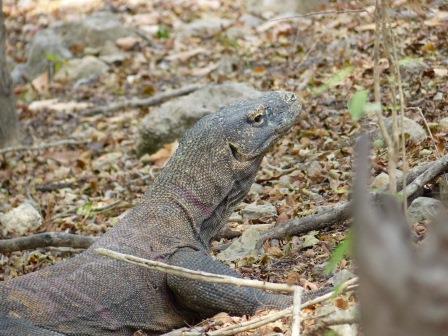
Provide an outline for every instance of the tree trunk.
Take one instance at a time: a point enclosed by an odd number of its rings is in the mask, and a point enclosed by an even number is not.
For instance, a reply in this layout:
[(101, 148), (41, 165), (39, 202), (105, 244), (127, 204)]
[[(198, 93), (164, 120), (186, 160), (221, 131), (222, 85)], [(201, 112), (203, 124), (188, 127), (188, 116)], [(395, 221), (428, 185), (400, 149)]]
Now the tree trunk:
[(448, 334), (448, 230), (446, 214), (433, 221), (430, 233), (417, 250), (411, 242), (411, 231), (399, 203), (394, 195), (379, 195), (375, 201), (369, 198), (369, 193), (367, 188), (370, 175), (369, 154), (367, 142), (365, 138), (358, 143), (356, 165), (356, 176), (354, 186), (354, 249), (360, 281), (359, 296), (362, 327), (365, 336), (439, 336)]
[(18, 130), (17, 118), (15, 108), (15, 101), (13, 92), (12, 83), (7, 67), (6, 61), (5, 46), (6, 35), (4, 21), (4, 17), (2, 7), (2, 0), (0, 0), (0, 148), (13, 143), (17, 140)]

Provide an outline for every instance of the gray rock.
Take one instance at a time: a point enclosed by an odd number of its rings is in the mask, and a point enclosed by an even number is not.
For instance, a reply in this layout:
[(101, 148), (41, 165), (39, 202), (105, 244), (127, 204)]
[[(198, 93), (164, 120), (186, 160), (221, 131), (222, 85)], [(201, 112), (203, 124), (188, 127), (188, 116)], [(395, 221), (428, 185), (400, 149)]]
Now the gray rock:
[(249, 256), (258, 256), (258, 251), (256, 248), (257, 244), (261, 237), (261, 233), (257, 230), (253, 228), (249, 228), (243, 232), (242, 236), (234, 240), (229, 247), (217, 255), (217, 259), (224, 261), (232, 261), (243, 258)]
[(422, 59), (416, 58), (406, 58), (402, 60), (399, 63), (400, 68), (402, 69), (405, 76), (412, 75), (416, 75), (423, 72), (424, 71), (429, 69), (429, 67)]
[(355, 277), (355, 274), (354, 274), (350, 271), (346, 269), (342, 269), (334, 274), (328, 281), (328, 283), (335, 287), (336, 287), (349, 280)]
[[(405, 133), (409, 138), (412, 142), (417, 143), (425, 139), (426, 139), (427, 135), (425, 130), (423, 127), (413, 120), (406, 117), (404, 117), (404, 131)], [(392, 130), (392, 117), (390, 117), (385, 119), (385, 125), (389, 133), (390, 134)], [(400, 118), (398, 118), (399, 120), (398, 125), (400, 130), (401, 125)]]
[(249, 193), (257, 194), (261, 194), (263, 192), (264, 188), (263, 186), (257, 183), (253, 183), (250, 189)]
[(200, 36), (211, 35), (217, 33), (223, 29), (231, 24), (231, 20), (224, 19), (217, 17), (209, 17), (207, 18), (199, 19), (192, 22), (181, 25), (176, 29), (178, 35), (183, 37), (190, 36)]
[(108, 66), (104, 62), (93, 56), (86, 56), (81, 59), (73, 59), (66, 62), (58, 72), (55, 77), (55, 80), (60, 81), (74, 81), (85, 80), (95, 78), (103, 74), (108, 71)]
[(264, 204), (260, 205), (254, 204), (253, 203), (248, 205), (242, 209), (241, 213), (244, 219), (249, 220), (256, 219), (264, 217), (272, 217), (277, 215), (277, 209), (271, 204)]
[[(383, 172), (382, 172), (373, 179), (372, 186), (373, 188), (379, 190), (384, 190), (388, 188), (390, 179), (388, 174)], [(397, 179), (403, 177), (403, 172), (397, 169), (395, 171), (395, 175)]]
[(86, 47), (95, 48), (101, 48), (109, 41), (115, 42), (118, 38), (135, 35), (134, 31), (130, 28), (124, 26), (115, 14), (108, 12), (98, 12), (78, 21), (74, 21), (57, 23), (51, 27), (62, 39), (65, 46), (70, 47), (78, 44), (82, 44)]
[(43, 221), (42, 215), (40, 213), (32, 204), (28, 202), (24, 202), (19, 206), (11, 210), (5, 214), (0, 215), (0, 227), (2, 236), (6, 236), (10, 234), (21, 236), (25, 235), (27, 233), (39, 228)]
[(247, 85), (242, 83), (229, 83), (209, 85), (186, 96), (175, 99), (165, 103), (152, 111), (148, 116), (144, 118), (140, 131), (140, 135), (138, 141), (138, 151), (140, 155), (147, 153), (152, 153), (161, 148), (164, 144), (172, 142), (182, 136), (184, 132), (203, 116), (215, 112), (221, 107), (234, 102), (242, 98), (253, 98), (258, 96), (262, 93)]
[(99, 12), (77, 21), (58, 22), (46, 29), (37, 33), (28, 50), (28, 58), (27, 63), (16, 66), (12, 74), (13, 82), (20, 83), (26, 78), (32, 80), (47, 69), (49, 65), (49, 55), (53, 58), (59, 58), (63, 61), (72, 57), (70, 48), (76, 46), (83, 46), (85, 50), (94, 49), (99, 55), (111, 58), (111, 54), (110, 42), (115, 43), (116, 40), (121, 37), (131, 36), (135, 34), (133, 30), (122, 25), (117, 16), (109, 12)]
[(68, 48), (64, 43), (60, 35), (51, 29), (46, 29), (36, 34), (31, 44), (28, 54), (28, 59), (26, 64), (20, 64), (15, 67), (11, 75), (14, 83), (21, 83), (26, 78), (33, 79), (47, 70), (51, 63), (50, 60), (60, 59), (61, 62), (72, 57), (72, 55)]
[(100, 56), (99, 58), (103, 61), (109, 64), (122, 63), (126, 58), (127, 57), (125, 52), (121, 51), (112, 41), (107, 41), (101, 49), (100, 52)]
[(262, 24), (264, 22), (260, 18), (249, 14), (243, 14), (240, 18), (240, 20), (246, 27), (251, 28), (256, 28)]
[(375, 177), (372, 183), (372, 187), (375, 189), (381, 190), (386, 189), (389, 184), (390, 178), (389, 180), (389, 175), (386, 173), (383, 172), (381, 173)]
[(432, 198), (426, 197), (418, 197), (411, 203), (408, 209), (408, 213), (410, 218), (415, 221), (430, 220), (434, 218), (438, 213), (443, 206), (443, 203), (440, 201)]
[(309, 177), (314, 177), (319, 176), (322, 172), (322, 167), (318, 161), (313, 161), (308, 164), (307, 163), (306, 172)]

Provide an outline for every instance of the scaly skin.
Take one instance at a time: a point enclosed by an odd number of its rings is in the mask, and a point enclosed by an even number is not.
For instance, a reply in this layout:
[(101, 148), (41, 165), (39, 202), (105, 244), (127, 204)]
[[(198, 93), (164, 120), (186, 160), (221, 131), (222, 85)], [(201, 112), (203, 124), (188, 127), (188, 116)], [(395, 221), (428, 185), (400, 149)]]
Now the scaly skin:
[(283, 92), (268, 92), (258, 99), (240, 101), (202, 119), (184, 135), (175, 154), (144, 196), (142, 202), (128, 213), (123, 219), (83, 253), (71, 259), (31, 274), (0, 284), (0, 335), (119, 335), (131, 335), (139, 329), (150, 335), (157, 335), (221, 311), (237, 314), (251, 314), (262, 306), (283, 307), (292, 303), (289, 297), (264, 293), (259, 290), (204, 283), (171, 276), (97, 255), (93, 250), (100, 247), (194, 269), (237, 276), (235, 272), (211, 258), (208, 253), (210, 241), (222, 228), (235, 205), (243, 199), (252, 184), (263, 157), (272, 144), (294, 125), (302, 109), (294, 94)]

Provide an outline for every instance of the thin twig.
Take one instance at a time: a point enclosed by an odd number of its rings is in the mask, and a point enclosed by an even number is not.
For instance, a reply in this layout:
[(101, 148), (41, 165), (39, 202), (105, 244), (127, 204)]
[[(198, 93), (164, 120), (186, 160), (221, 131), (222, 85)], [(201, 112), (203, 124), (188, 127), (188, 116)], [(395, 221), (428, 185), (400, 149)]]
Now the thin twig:
[(82, 112), (81, 115), (85, 117), (93, 116), (99, 114), (105, 114), (128, 108), (138, 108), (151, 106), (158, 105), (172, 98), (173, 98), (189, 94), (203, 87), (203, 85), (198, 84), (194, 84), (182, 88), (160, 93), (152, 97), (143, 99), (139, 98), (135, 98), (119, 102), (113, 103), (109, 105), (105, 106), (100, 106), (88, 109)]
[(301, 302), (302, 290), (299, 286), (295, 286), (293, 294), (293, 300), (292, 319), (291, 336), (300, 336), (300, 320)]
[(257, 280), (242, 279), (224, 275), (198, 271), (195, 271), (181, 267), (167, 264), (157, 261), (142, 258), (127, 254), (121, 253), (107, 249), (102, 248), (98, 248), (94, 251), (101, 255), (151, 269), (183, 277), (190, 279), (223, 284), (232, 284), (238, 286), (248, 287), (275, 291), (290, 292), (294, 292), (295, 288), (294, 286), (286, 284), (274, 283)]
[(396, 182), (395, 178), (396, 162), (395, 145), (385, 125), (381, 100), (380, 75), (379, 65), (380, 49), (379, 51), (380, 43), (380, 31), (382, 27), (382, 19), (383, 15), (381, 5), (381, 0), (376, 0), (375, 5), (375, 29), (374, 52), (374, 96), (376, 108), (376, 112), (380, 129), (388, 150), (389, 164), (388, 162), (389, 182), (389, 190), (392, 194), (396, 192)]
[(1, 149), (0, 150), (0, 155), (5, 154), (11, 152), (35, 151), (37, 151), (42, 150), (54, 147), (70, 145), (82, 145), (87, 143), (90, 141), (86, 140), (68, 139), (62, 139), (64, 140), (59, 140), (54, 142), (38, 144), (39, 145), (29, 146), (22, 146), (8, 147)]

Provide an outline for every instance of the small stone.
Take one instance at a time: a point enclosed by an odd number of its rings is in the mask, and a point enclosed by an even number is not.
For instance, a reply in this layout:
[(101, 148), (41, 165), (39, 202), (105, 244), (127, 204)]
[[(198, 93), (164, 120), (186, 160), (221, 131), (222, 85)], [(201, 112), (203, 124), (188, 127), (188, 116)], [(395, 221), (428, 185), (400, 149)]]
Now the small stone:
[(252, 203), (243, 208), (241, 212), (244, 219), (248, 220), (259, 219), (257, 218), (268, 217), (272, 217), (277, 215), (277, 209), (271, 204), (265, 204), (259, 205)]
[(405, 74), (415, 75), (421, 73), (426, 70), (430, 68), (429, 67), (422, 59), (416, 58), (407, 58), (400, 61), (400, 68), (403, 70)]
[(280, 186), (287, 187), (287, 188), (291, 187), (292, 183), (292, 179), (290, 175), (284, 175), (280, 177), (278, 181)]
[(258, 256), (258, 251), (256, 248), (258, 242), (261, 237), (261, 233), (257, 230), (253, 228), (249, 228), (243, 232), (242, 236), (234, 240), (229, 247), (217, 255), (217, 259), (225, 261), (232, 261), (243, 258), (249, 256)]
[[(383, 190), (388, 188), (390, 180), (389, 175), (386, 173), (382, 172), (373, 179), (372, 186), (373, 188), (379, 190)], [(403, 172), (397, 169), (395, 171), (395, 176), (398, 180), (399, 179), (403, 177)]]
[(442, 101), (444, 97), (442, 92), (437, 92), (435, 96), (433, 98), (434, 101)]
[(40, 213), (31, 203), (25, 202), (19, 206), (0, 216), (0, 227), (2, 236), (6, 236), (12, 234), (22, 236), (29, 232), (33, 231), (40, 227), (43, 221), (42, 215)]
[(104, 62), (93, 56), (87, 56), (81, 59), (73, 59), (64, 64), (60, 70), (56, 73), (55, 80), (60, 81), (75, 81), (88, 79), (95, 78), (103, 74), (108, 70), (108, 66)]
[(346, 269), (342, 269), (334, 274), (328, 281), (331, 284), (336, 287), (337, 286), (355, 277), (355, 275), (350, 271)]
[(273, 247), (280, 247), (280, 243), (278, 239), (272, 239), (270, 242), (270, 246)]
[(253, 183), (251, 187), (249, 192), (252, 193), (256, 194), (260, 194), (262, 193), (264, 188), (263, 187), (263, 186), (257, 183)]
[(434, 218), (438, 213), (443, 206), (443, 203), (440, 201), (432, 198), (426, 197), (418, 197), (409, 205), (408, 211), (409, 217), (415, 221), (430, 220)]
[(308, 166), (306, 170), (308, 176), (311, 177), (316, 177), (320, 175), (322, 170), (322, 168), (319, 162), (317, 161), (312, 161)]
[(246, 27), (251, 28), (256, 28), (260, 26), (263, 22), (264, 21), (255, 16), (248, 14), (243, 14), (240, 18), (240, 20)]
[(200, 19), (193, 21), (193, 22), (181, 25), (177, 30), (179, 35), (184, 36), (200, 36), (211, 35), (217, 33), (224, 28), (229, 26), (232, 22), (229, 20), (216, 17), (207, 17), (209, 18)]
[(125, 51), (129, 51), (136, 47), (140, 41), (139, 39), (133, 36), (126, 36), (128, 37), (123, 37), (116, 40), (116, 45), (120, 48)]
[(230, 216), (228, 220), (230, 222), (234, 222), (241, 223), (243, 222), (243, 218), (239, 213), (235, 212), (233, 212)]
[(100, 171), (109, 169), (121, 158), (122, 154), (121, 152), (112, 152), (103, 155), (96, 159), (92, 161), (92, 168), (95, 170)]
[(446, 118), (442, 118), (439, 122), (439, 127), (443, 130), (444, 130), (448, 131), (448, 117), (444, 117)]
[[(403, 125), (404, 132), (412, 142), (417, 143), (425, 139), (426, 139), (427, 135), (425, 130), (423, 127), (413, 120), (406, 117), (404, 117), (404, 127)], [(392, 117), (390, 117), (385, 120), (385, 124), (388, 132), (391, 133), (392, 129)], [(400, 127), (401, 128), (401, 119), (400, 117), (398, 121), (398, 126), (401, 133)]]
[(421, 149), (423, 150), (419, 151), (419, 155), (422, 156), (428, 156), (432, 154), (433, 152), (432, 150), (426, 149)]
[(382, 172), (374, 178), (372, 185), (373, 188), (376, 189), (380, 190), (385, 189), (388, 187), (389, 183), (389, 175), (383, 172)]

